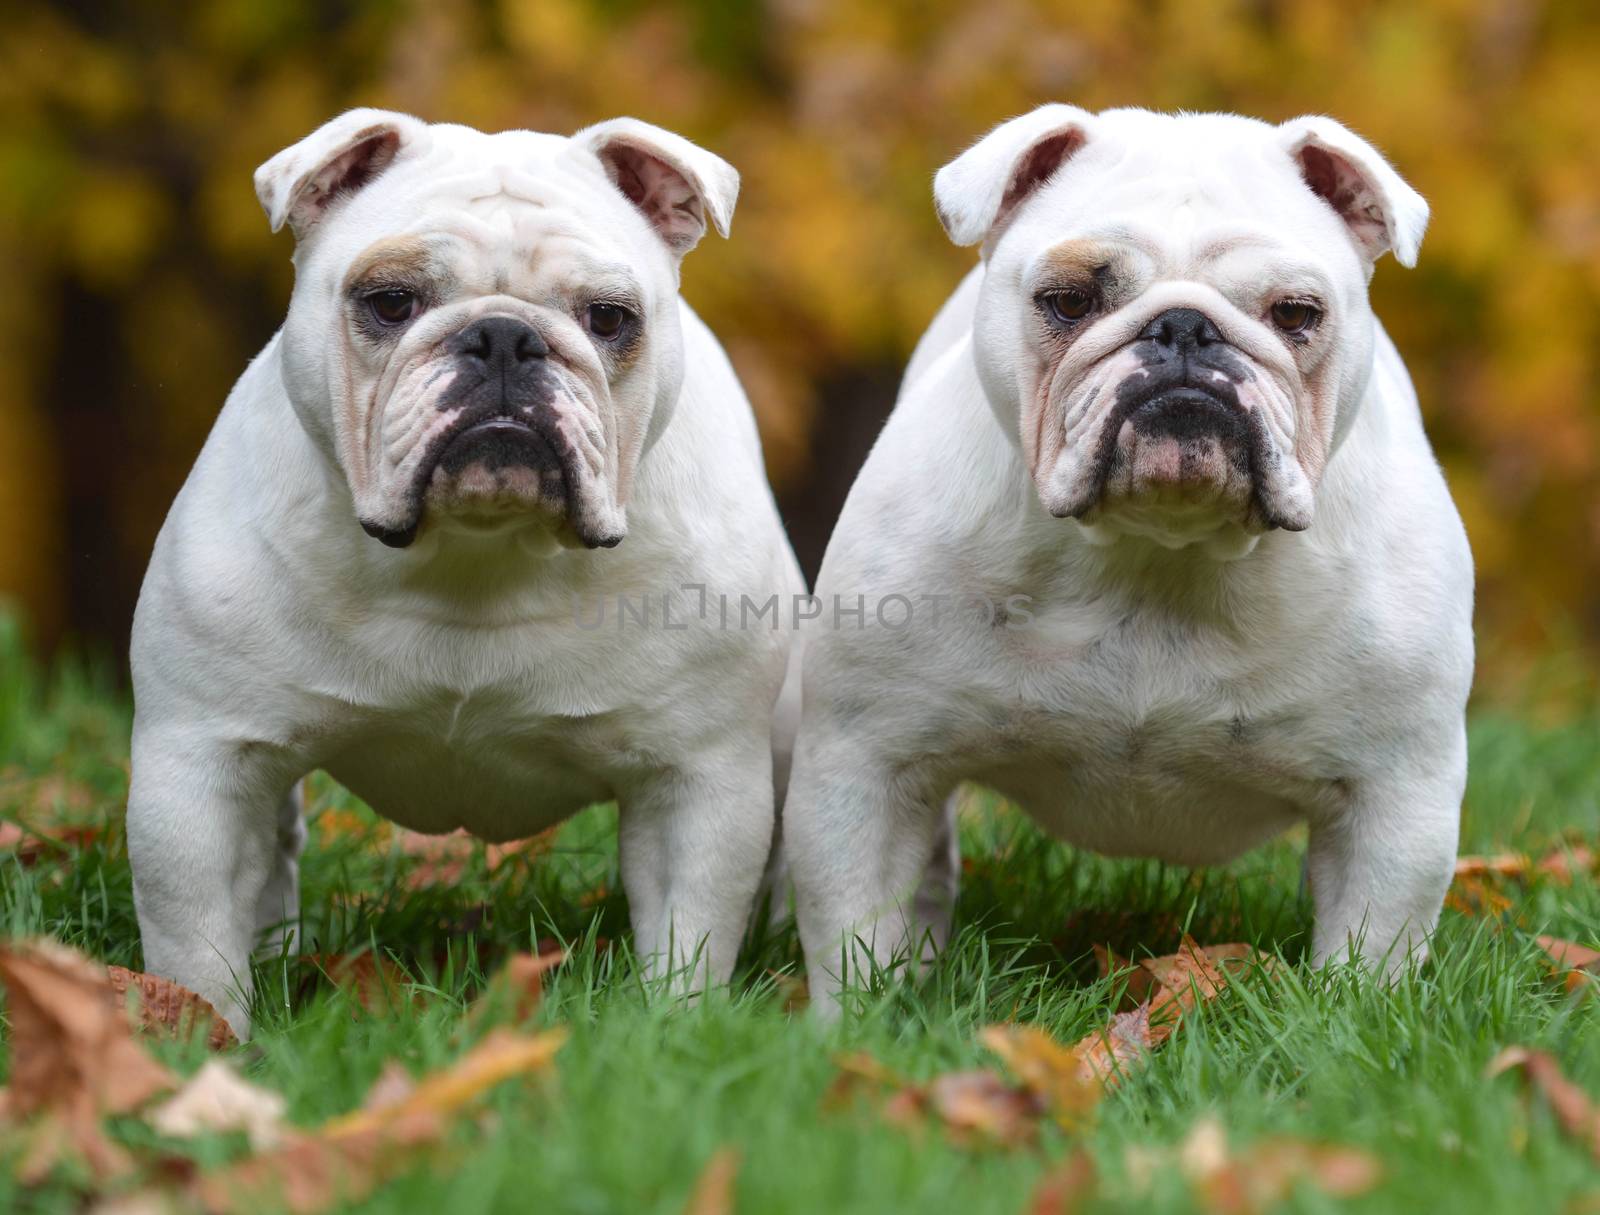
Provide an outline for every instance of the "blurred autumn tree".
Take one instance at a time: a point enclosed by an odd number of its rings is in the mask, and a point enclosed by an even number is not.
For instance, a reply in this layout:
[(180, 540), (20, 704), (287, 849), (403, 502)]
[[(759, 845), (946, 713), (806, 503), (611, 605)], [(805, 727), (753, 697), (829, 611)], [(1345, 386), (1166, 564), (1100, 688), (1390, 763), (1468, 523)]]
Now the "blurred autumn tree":
[(759, 410), (770, 468), (803, 559), (813, 568), (844, 492), (891, 401), (896, 377), (918, 334), (973, 257), (948, 245), (932, 216), (931, 173), (991, 124), (1043, 101), (1240, 111), (1276, 121), (1310, 110), (1334, 114), (1375, 140), (1435, 206), (1418, 271), (1382, 264), (1376, 305), (1408, 359), (1479, 560), (1481, 651), (1489, 669), (1556, 640), (1593, 649), (1600, 621), (1600, 7), (1585, 0), (1430, 0), (1411, 4), (1138, 0), (1081, 4), (684, 0), (512, 0), (441, 3), (226, 0), (201, 6), (147, 3), (11, 8), (0, 51), (0, 588), (22, 600), (48, 640), (66, 633), (122, 647), (142, 567), (161, 519), (232, 381), (280, 320), (290, 284), (288, 235), (270, 236), (250, 189), (254, 166), (346, 106), (369, 103), (493, 129), (522, 126), (561, 132), (622, 112), (648, 118), (707, 144), (740, 167), (745, 184), (731, 242), (709, 240), (686, 263), (686, 293), (727, 343)]

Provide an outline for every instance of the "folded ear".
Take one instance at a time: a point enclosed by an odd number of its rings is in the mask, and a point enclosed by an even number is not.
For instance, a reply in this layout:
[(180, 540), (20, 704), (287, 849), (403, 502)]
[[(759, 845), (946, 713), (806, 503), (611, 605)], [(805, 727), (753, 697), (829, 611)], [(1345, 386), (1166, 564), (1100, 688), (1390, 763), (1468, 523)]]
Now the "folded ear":
[(709, 223), (726, 238), (739, 189), (739, 174), (728, 162), (674, 133), (636, 119), (624, 117), (609, 120), (581, 130), (572, 137), (575, 143), (595, 154), (611, 180), (648, 221), (676, 256), (682, 256), (698, 244)]
[(936, 174), (934, 188), (936, 211), (951, 240), (958, 245), (974, 245), (994, 234), (1027, 196), (1043, 184), (1089, 140), (1093, 116), (1080, 108), (1061, 104), (1049, 104), (999, 125)]
[(299, 239), (340, 199), (357, 191), (381, 174), (407, 146), (418, 140), (426, 130), (426, 124), (406, 114), (358, 107), (331, 120), (300, 141), (275, 155), (257, 169), (254, 178), (257, 194), (275, 233), (287, 222)]
[(1279, 128), (1284, 144), (1309, 188), (1336, 212), (1348, 228), (1369, 263), (1390, 250), (1402, 266), (1414, 267), (1430, 211), (1426, 202), (1387, 162), (1375, 147), (1336, 121), (1321, 116), (1306, 116), (1283, 123)]

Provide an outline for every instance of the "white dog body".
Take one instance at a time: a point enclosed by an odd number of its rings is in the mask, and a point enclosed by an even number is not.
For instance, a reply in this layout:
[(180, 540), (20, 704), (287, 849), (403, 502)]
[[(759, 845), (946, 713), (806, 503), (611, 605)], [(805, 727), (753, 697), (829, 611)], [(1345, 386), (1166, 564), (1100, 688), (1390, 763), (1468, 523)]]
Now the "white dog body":
[[(495, 136), (368, 111), (344, 116), (266, 166), (257, 181), (270, 212), (303, 172), (325, 176), (300, 189), (296, 289), (288, 322), (237, 383), (158, 540), (137, 612), (132, 656), (137, 707), (129, 834), (147, 968), (198, 990), (244, 1028), (251, 951), (260, 933), (297, 915), (295, 859), (304, 830), (291, 789), (320, 766), (396, 822), (431, 833), (462, 827), (491, 841), (528, 836), (599, 800), (619, 800), (623, 874), (641, 956), (691, 958), (726, 980), (773, 834), (773, 714), (790, 648), (782, 631), (727, 629), (695, 609), (697, 591), (792, 595), (803, 587), (766, 484), (751, 409), (716, 339), (677, 297), (677, 260), (709, 218), (724, 229), (737, 180), (722, 162), (665, 132), (623, 119), (567, 139), (518, 132)], [(323, 165), (340, 174), (375, 141), (394, 158), (330, 188)], [(368, 286), (350, 284), (375, 257), (392, 261)], [(616, 300), (627, 303), (617, 340), (602, 338)], [(378, 306), (404, 321), (367, 332)]]
[[(1398, 962), (1432, 930), (1452, 867), (1465, 769), (1463, 707), (1472, 669), (1470, 555), (1400, 358), (1365, 305), (1371, 254), (1296, 172), (1295, 131), (1224, 116), (1171, 117), (1050, 107), (1000, 128), (939, 175), (941, 214), (958, 240), (985, 240), (985, 258), (937, 317), (914, 357), (895, 410), (851, 493), (816, 587), (823, 604), (900, 596), (925, 606), (903, 628), (820, 619), (805, 641), (804, 711), (784, 829), (814, 992), (839, 983), (842, 934), (854, 930), (883, 962), (913, 934), (943, 941), (956, 878), (953, 826), (940, 809), (959, 780), (977, 780), (1008, 795), (1054, 835), (1097, 852), (1195, 865), (1225, 862), (1296, 823), (1308, 821), (1318, 960), (1364, 937), (1366, 955)], [(1426, 210), (1369, 148), (1323, 119), (1310, 128), (1339, 141), (1339, 168), (1381, 183), (1411, 254)], [(1030, 315), (1064, 265), (1106, 294), (1074, 328)], [(1276, 296), (1311, 291), (1324, 313), (1303, 345), (1267, 329)], [(1138, 387), (1174, 359), (1163, 316), (1213, 334), (1180, 350), (1183, 373), (1157, 400)], [(1224, 407), (1200, 392), (1217, 381), (1229, 414), (1269, 415), (1264, 426), (1214, 435), (1200, 423)], [(1086, 476), (1083, 453), (1098, 448), (1104, 463)]]

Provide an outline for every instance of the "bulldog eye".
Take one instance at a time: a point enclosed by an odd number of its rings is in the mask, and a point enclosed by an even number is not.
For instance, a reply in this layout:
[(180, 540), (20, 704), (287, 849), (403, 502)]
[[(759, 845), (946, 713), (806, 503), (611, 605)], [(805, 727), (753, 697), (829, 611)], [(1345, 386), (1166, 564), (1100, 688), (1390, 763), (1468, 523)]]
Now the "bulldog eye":
[(1280, 331), (1289, 335), (1299, 335), (1304, 334), (1315, 328), (1321, 317), (1321, 312), (1313, 305), (1304, 301), (1284, 300), (1274, 304), (1270, 311), (1271, 320)]
[(1059, 325), (1071, 325), (1086, 318), (1094, 309), (1097, 301), (1095, 294), (1089, 291), (1077, 288), (1069, 288), (1064, 290), (1049, 292), (1040, 297), (1040, 303), (1049, 318)]
[(406, 323), (416, 315), (419, 305), (418, 296), (412, 291), (401, 289), (384, 289), (365, 296), (366, 303), (375, 320), (386, 326), (397, 326)]
[(587, 327), (592, 335), (603, 340), (613, 340), (619, 335), (630, 318), (628, 310), (619, 305), (606, 302), (596, 302), (589, 305), (587, 312)]

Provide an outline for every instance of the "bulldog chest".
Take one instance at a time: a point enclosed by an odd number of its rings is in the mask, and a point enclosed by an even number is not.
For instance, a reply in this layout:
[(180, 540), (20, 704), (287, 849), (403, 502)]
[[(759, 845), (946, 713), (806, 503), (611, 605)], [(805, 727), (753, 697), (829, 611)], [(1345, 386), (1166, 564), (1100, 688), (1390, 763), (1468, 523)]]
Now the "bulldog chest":
[(595, 713), (551, 714), (531, 710), (514, 689), (440, 692), (399, 710), (373, 712), (339, 744), (325, 765), (331, 774), (386, 817), (418, 831), (446, 831), (461, 827), (489, 840), (519, 838), (549, 827), (588, 805), (615, 797), (617, 779), (661, 763), (640, 741), (645, 729), (623, 708)]
[(1296, 823), (1338, 783), (1337, 768), (1312, 740), (1326, 736), (1317, 706), (1271, 690), (1289, 684), (1262, 670), (1228, 673), (1229, 658), (1202, 645), (1151, 644), (1149, 636), (1111, 636), (1049, 664), (1014, 670), (1020, 699), (990, 706), (994, 729), (983, 779), (1014, 799), (1051, 832), (1077, 845), (1112, 855), (1150, 856), (1186, 865), (1226, 861)]

